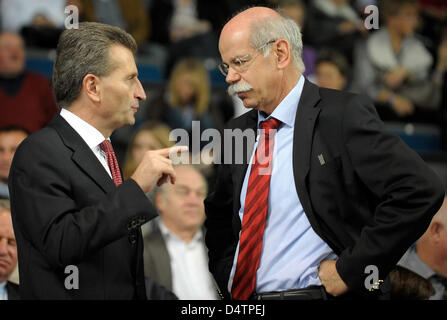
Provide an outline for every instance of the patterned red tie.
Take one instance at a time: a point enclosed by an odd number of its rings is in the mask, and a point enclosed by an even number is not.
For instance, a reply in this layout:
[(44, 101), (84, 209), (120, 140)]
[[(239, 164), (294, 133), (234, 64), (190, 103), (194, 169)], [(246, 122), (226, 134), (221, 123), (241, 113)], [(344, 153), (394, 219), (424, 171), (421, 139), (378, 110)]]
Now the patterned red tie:
[(244, 209), (238, 256), (235, 275), (233, 280), (232, 291), (233, 298), (239, 300), (247, 300), (255, 289), (256, 273), (259, 265), (268, 206), (268, 200), (270, 180), (272, 167), (271, 164), (272, 159), (275, 133), (281, 122), (273, 117), (268, 120), (261, 122), (261, 133), (257, 148), (254, 156), (248, 183)]
[(107, 161), (108, 165), (112, 175), (113, 180), (116, 186), (118, 186), (122, 183), (122, 179), (120, 171), (116, 157), (111, 143), (109, 140), (105, 140), (98, 146), (106, 153)]

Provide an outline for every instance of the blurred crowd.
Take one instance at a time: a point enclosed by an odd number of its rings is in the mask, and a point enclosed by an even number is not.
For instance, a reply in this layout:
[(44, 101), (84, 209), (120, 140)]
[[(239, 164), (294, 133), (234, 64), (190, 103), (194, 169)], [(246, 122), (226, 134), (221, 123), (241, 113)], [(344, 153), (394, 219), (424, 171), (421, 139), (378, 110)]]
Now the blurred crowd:
[[(15, 148), (28, 135), (45, 126), (58, 111), (48, 78), (26, 68), (27, 50), (37, 49), (50, 51), (56, 48), (58, 37), (64, 29), (67, 17), (66, 6), (73, 5), (78, 8), (80, 21), (96, 21), (120, 27), (132, 34), (139, 46), (138, 59), (147, 59), (157, 64), (164, 71), (162, 84), (143, 83), (149, 99), (140, 106), (135, 126), (119, 130), (111, 137), (125, 178), (131, 176), (145, 151), (172, 146), (177, 141), (170, 141), (169, 134), (172, 129), (181, 128), (192, 133), (192, 121), (200, 121), (200, 132), (213, 127), (221, 131), (226, 121), (246, 111), (237, 97), (229, 97), (223, 85), (213, 85), (209, 73), (220, 61), (218, 42), (220, 29), (233, 14), (251, 5), (265, 5), (281, 9), (301, 27), (304, 42), (303, 59), (306, 69), (304, 76), (323, 87), (365, 94), (374, 101), (380, 117), (386, 122), (411, 123), (433, 126), (439, 131), (443, 150), (447, 150), (447, 2), (443, 0), (279, 0), (275, 1), (225, 0), (217, 1), (193, 0), (0, 0), (0, 197), (8, 199), (7, 181), (9, 168)], [(154, 191), (151, 196), (162, 216), (146, 228), (145, 247), (146, 274), (157, 283), (152, 286), (154, 297), (214, 299), (213, 284), (207, 270), (202, 225), (204, 218), (203, 200), (209, 185), (213, 184), (214, 174), (211, 166), (202, 165), (198, 167), (179, 167), (180, 190), (169, 187)], [(435, 275), (447, 276), (445, 253), (443, 259), (419, 274), (428, 279)], [(378, 29), (367, 29), (364, 22), (368, 15), (365, 10), (370, 4), (379, 7)], [(423, 297), (446, 297), (436, 281), (436, 293), (425, 284)], [(411, 269), (416, 251), (416, 244), (403, 259), (402, 265)], [(431, 237), (436, 237), (438, 230), (433, 227), (419, 244), (421, 252)], [(191, 268), (203, 270), (196, 279), (187, 279)], [(400, 269), (392, 275), (398, 280), (409, 275)], [(10, 253), (0, 244), (0, 257)], [(445, 214), (439, 221), (443, 228), (447, 228)], [(447, 249), (447, 236), (444, 232), (442, 241)], [(420, 257), (430, 267), (428, 255)], [(0, 211), (8, 211), (5, 203)], [(195, 292), (188, 281), (195, 283)], [(0, 283), (3, 278), (0, 263)]]

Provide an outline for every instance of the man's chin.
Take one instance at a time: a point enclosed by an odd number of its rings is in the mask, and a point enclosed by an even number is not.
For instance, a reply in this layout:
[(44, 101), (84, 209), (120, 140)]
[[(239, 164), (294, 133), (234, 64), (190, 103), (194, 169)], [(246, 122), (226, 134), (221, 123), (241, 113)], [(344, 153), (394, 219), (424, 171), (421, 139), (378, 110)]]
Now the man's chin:
[(239, 99), (242, 101), (244, 107), (247, 108), (251, 109), (255, 108), (254, 104), (251, 102), (250, 101), (248, 98), (243, 98)]

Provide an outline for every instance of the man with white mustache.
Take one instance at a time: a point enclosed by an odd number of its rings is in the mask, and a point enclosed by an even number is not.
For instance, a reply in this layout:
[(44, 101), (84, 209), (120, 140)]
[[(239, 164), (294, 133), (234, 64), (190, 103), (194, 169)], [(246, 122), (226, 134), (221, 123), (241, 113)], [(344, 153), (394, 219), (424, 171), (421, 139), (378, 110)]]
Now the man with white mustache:
[[(263, 7), (252, 7), (234, 16), (222, 29), (219, 44), (222, 61), (220, 69), (229, 85), (228, 94), (236, 94), (250, 111), (228, 122), (226, 128), (257, 131), (258, 138), (254, 145), (247, 143), (231, 154), (244, 154), (244, 164), (220, 162), (216, 183), (205, 203), (207, 232), (206, 241), (209, 251), (209, 265), (223, 298), (242, 300), (290, 299), (305, 300), (350, 299), (383, 299), (388, 297), (389, 285), (388, 274), (408, 247), (424, 232), (443, 201), (444, 189), (439, 179), (420, 157), (397, 137), (387, 132), (370, 100), (354, 94), (318, 87), (303, 77), (302, 42), (299, 27), (290, 19), (271, 9)], [(365, 271), (373, 266), (378, 278), (369, 284)], [(259, 161), (258, 155), (265, 152), (268, 168)]]

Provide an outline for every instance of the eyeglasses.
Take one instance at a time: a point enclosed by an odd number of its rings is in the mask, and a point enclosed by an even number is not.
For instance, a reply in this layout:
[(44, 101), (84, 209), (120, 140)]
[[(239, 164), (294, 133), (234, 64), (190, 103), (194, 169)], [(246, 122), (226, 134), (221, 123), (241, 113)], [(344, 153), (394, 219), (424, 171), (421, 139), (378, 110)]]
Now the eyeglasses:
[(195, 193), (197, 197), (202, 198), (206, 198), (207, 192), (206, 193), (206, 189), (202, 188), (196, 189), (189, 188), (188, 186), (182, 185), (176, 185), (175, 187), (174, 185), (174, 190), (177, 195), (181, 197), (188, 197), (191, 192)]
[[(239, 57), (236, 57), (231, 60), (229, 64), (223, 62), (218, 65), (218, 67), (220, 71), (225, 77), (228, 75), (229, 69), (230, 67), (234, 69), (235, 71), (239, 73), (243, 72), (247, 70), (251, 63), (255, 59), (257, 55), (255, 56), (254, 57), (249, 53), (248, 53), (243, 56)], [(259, 54), (261, 50), (267, 46), (275, 42), (277, 40), (270, 40), (264, 44), (254, 50), (258, 51), (258, 55)]]

